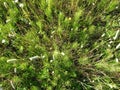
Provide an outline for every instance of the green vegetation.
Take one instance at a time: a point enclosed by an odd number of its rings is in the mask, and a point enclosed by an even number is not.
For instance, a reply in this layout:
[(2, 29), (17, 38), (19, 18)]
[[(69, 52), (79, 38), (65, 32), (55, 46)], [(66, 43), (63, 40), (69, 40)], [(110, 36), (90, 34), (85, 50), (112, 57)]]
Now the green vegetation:
[(120, 0), (14, 0), (0, 0), (0, 86), (5, 90), (120, 90)]

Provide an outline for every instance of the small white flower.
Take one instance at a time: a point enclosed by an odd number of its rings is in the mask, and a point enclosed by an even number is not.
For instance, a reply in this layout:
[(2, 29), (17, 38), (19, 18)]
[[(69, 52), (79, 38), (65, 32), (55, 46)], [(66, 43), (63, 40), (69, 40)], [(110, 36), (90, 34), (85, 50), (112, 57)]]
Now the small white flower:
[[(27, 23), (30, 25), (31, 25), (31, 22)], [(39, 33), (39, 32), (38, 31), (38, 33)]]
[(114, 37), (113, 38), (115, 41), (117, 39), (119, 34), (120, 30), (117, 30), (117, 31)]
[(18, 5), (22, 8), (25, 6), (23, 5), (25, 4), (21, 3)]
[(105, 36), (105, 33), (104, 33), (100, 36), (103, 37)]
[(19, 2), (17, 1), (19, 0), (14, 0), (15, 3)]
[(108, 43), (108, 47), (111, 47), (110, 43), (109, 45)]
[(117, 57), (116, 60), (117, 64), (119, 61), (119, 59)]
[(79, 46), (82, 48), (83, 48), (83, 45)]
[(54, 71), (52, 71), (52, 74), (54, 74)]
[(42, 58), (45, 58), (45, 55), (43, 55)]
[(85, 80), (84, 78), (83, 82), (87, 81)]
[(68, 20), (71, 20), (71, 17), (69, 17)]
[(50, 37), (52, 38), (54, 36), (51, 35)]
[(116, 47), (116, 49), (119, 49), (120, 47), (120, 42)]
[(29, 60), (32, 60), (30, 61), (35, 60), (36, 60), (40, 58), (39, 56), (32, 56), (34, 57), (30, 57)]
[(54, 60), (50, 60), (50, 63), (54, 62), (52, 61)]
[(11, 20), (9, 19), (7, 19), (6, 22), (7, 23)]
[(73, 31), (73, 28), (71, 28), (71, 31)]
[(92, 3), (93, 7), (95, 4), (96, 3)]
[(50, 50), (52, 50), (52, 47), (50, 47)]
[(64, 52), (60, 52), (62, 53), (60, 54), (64, 56), (66, 54)]
[(5, 43), (7, 41), (4, 39), (3, 38), (2, 43)]
[(116, 9), (118, 9), (118, 6), (116, 6)]
[(12, 62), (14, 62), (18, 59), (11, 59), (7, 60), (7, 63)]

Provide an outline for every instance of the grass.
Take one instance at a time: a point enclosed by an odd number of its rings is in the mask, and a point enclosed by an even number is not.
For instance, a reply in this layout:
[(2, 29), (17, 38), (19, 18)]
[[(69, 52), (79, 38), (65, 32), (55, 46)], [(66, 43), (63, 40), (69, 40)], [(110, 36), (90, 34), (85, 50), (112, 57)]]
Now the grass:
[(118, 0), (57, 0), (1, 0), (0, 3), (0, 68), (0, 86), (5, 90), (119, 90), (120, 88), (120, 44), (120, 1)]

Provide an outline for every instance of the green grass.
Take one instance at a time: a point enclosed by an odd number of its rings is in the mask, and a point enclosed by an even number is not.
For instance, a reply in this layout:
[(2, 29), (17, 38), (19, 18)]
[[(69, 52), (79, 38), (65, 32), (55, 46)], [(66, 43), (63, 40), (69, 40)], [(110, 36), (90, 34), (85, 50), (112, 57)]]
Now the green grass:
[(17, 0), (0, 0), (0, 86), (5, 90), (119, 90), (120, 88), (120, 26), (120, 0)]

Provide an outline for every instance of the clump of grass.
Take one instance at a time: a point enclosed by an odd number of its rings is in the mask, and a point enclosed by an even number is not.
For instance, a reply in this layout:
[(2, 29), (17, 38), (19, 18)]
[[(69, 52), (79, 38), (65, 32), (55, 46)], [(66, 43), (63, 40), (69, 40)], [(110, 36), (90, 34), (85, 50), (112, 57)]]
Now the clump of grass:
[(0, 3), (0, 67), (1, 65), (0, 74), (0, 86), (6, 90), (12, 90), (10, 89), (19, 90), (55, 90), (108, 90), (120, 90), (120, 78), (120, 69), (119, 64), (120, 56), (119, 52), (120, 46), (120, 40), (119, 42), (120, 33), (119, 29), (120, 23), (119, 24), (120, 18), (120, 4), (119, 0), (62, 0), (64, 1), (56, 0), (35, 0), (31, 1), (17, 0), (13, 1), (1, 0)]

